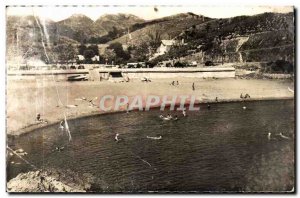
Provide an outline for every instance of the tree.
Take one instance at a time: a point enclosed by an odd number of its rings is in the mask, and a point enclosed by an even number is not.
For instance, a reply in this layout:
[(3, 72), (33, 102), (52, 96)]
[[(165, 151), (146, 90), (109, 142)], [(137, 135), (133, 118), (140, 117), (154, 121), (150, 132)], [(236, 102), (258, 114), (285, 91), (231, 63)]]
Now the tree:
[(86, 63), (90, 63), (93, 61), (91, 60), (95, 55), (95, 54), (93, 50), (88, 49), (84, 51), (84, 57), (86, 61)]
[(130, 56), (127, 52), (124, 51), (121, 43), (117, 42), (113, 43), (112, 43), (106, 48), (109, 49), (110, 49), (114, 51), (116, 56), (115, 59), (116, 61), (114, 62), (118, 63), (118, 64), (123, 62), (129, 60)]
[(97, 45), (91, 45), (86, 49), (91, 50), (93, 51), (95, 55), (99, 55), (99, 50)]
[(82, 44), (78, 46), (78, 50), (80, 55), (83, 55), (85, 50), (88, 48), (83, 44)]
[(103, 56), (105, 62), (103, 63), (107, 64), (115, 59), (116, 55), (116, 52), (115, 54), (114, 50), (106, 48), (102, 56)]
[(66, 62), (67, 63), (75, 58), (76, 52), (74, 48), (71, 44), (65, 45), (67, 44), (59, 44), (61, 45), (56, 45), (54, 48), (53, 52), (56, 53), (56, 57), (58, 58), (58, 61)]
[(128, 48), (128, 51), (131, 56), (131, 59), (129, 59), (133, 62), (141, 62), (145, 61), (149, 59), (150, 53), (149, 47), (147, 43), (142, 43), (141, 45), (137, 46), (132, 46)]

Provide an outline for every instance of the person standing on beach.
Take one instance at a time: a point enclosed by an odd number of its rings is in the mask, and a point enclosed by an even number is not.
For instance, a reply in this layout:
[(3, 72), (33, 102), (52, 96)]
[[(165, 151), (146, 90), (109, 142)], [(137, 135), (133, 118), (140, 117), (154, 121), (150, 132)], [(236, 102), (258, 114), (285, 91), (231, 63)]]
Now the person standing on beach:
[(195, 91), (195, 86), (193, 81), (192, 88), (192, 90)]
[(41, 116), (39, 112), (36, 116), (36, 120), (38, 121), (41, 121)]
[(216, 96), (215, 101), (218, 102), (218, 97), (217, 98)]
[(126, 105), (126, 113), (129, 113), (129, 101)]
[(179, 85), (179, 82), (177, 80), (177, 85)]

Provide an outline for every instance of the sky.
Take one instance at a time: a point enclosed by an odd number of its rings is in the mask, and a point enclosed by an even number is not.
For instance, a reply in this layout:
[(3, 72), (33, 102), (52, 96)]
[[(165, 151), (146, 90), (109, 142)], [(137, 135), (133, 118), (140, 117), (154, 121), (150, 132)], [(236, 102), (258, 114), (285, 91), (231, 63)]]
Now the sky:
[(98, 19), (101, 15), (108, 14), (114, 14), (121, 13), (132, 14), (144, 19), (147, 20), (169, 16), (175, 14), (181, 13), (192, 12), (196, 14), (202, 15), (213, 18), (225, 18), (237, 16), (242, 15), (253, 15), (262, 13), (267, 12), (275, 12), (284, 13), (293, 11), (293, 7), (289, 6), (205, 6), (197, 5), (183, 6), (177, 5), (169, 6), (157, 6), (155, 10), (153, 6), (142, 6), (138, 5), (134, 6), (113, 6), (108, 6), (57, 6), (35, 7), (15, 7), (9, 6), (6, 10), (7, 15), (32, 15), (34, 14), (43, 18), (47, 18), (55, 21), (59, 21), (65, 19), (74, 14), (83, 14), (89, 17), (93, 20)]

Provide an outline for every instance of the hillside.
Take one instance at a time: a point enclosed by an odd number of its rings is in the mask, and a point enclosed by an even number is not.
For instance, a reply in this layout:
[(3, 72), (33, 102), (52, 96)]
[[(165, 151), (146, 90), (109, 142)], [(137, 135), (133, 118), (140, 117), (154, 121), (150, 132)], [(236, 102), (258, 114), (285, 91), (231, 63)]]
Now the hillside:
[(41, 21), (38, 17), (30, 16), (21, 17), (15, 16), (8, 16), (7, 19), (6, 39), (7, 45), (7, 61), (12, 62), (24, 63), (24, 60), (34, 59), (47, 61), (47, 57), (45, 55), (43, 46), (42, 41), (43, 41), (45, 46), (45, 50), (51, 54), (51, 49), (58, 44), (75, 44), (79, 43), (59, 33), (59, 28), (57, 28), (56, 23), (50, 20)]
[(209, 21), (211, 19), (200, 15), (196, 15), (192, 13), (184, 13), (171, 16), (153, 20), (138, 24), (133, 25), (131, 29), (130, 36), (127, 34), (109, 42), (109, 43), (118, 42), (122, 44), (128, 44), (137, 46), (150, 41), (152, 35), (156, 34), (159, 35), (160, 39), (171, 39), (178, 36), (182, 31), (190, 27)]
[[(48, 52), (49, 57), (55, 59), (59, 54), (59, 52), (54, 53), (55, 49), (66, 49), (56, 45), (64, 45), (73, 46), (74, 53), (77, 53), (77, 47), (80, 43), (87, 44), (104, 44), (108, 45), (115, 42), (134, 46), (129, 53), (136, 58), (141, 57), (149, 57), (144, 55), (149, 52), (149, 46), (154, 53), (162, 39), (173, 39), (184, 40), (186, 45), (182, 46), (173, 47), (170, 52), (164, 55), (157, 57), (157, 61), (184, 57), (188, 56), (190, 60), (196, 60), (202, 63), (206, 61), (221, 62), (249, 62), (274, 61), (283, 59), (294, 62), (294, 13), (278, 14), (280, 13), (267, 13), (251, 16), (240, 16), (231, 18), (219, 19), (213, 19), (191, 13), (183, 13), (158, 19), (146, 21), (135, 16), (127, 14), (105, 15), (94, 21), (84, 15), (74, 15), (62, 21), (56, 22), (49, 20), (44, 21), (34, 16), (26, 16), (22, 17), (12, 16), (7, 16), (7, 60), (21, 62), (18, 60), (36, 59), (45, 61), (47, 58), (44, 51)], [(45, 50), (42, 44), (43, 40), (45, 44)]]
[[(8, 61), (12, 61), (20, 63), (23, 63), (25, 59), (36, 59), (45, 61), (46, 59), (42, 43), (42, 39), (45, 43), (45, 46), (50, 55), (56, 45), (68, 44), (75, 45), (82, 43), (87, 43), (92, 38), (101, 37), (111, 31), (124, 32), (130, 26), (139, 22), (145, 21), (133, 15), (120, 14), (114, 15), (105, 15), (96, 20), (95, 22), (85, 15), (80, 14), (76, 14), (64, 20), (56, 22), (49, 20), (41, 20), (40, 18), (32, 16), (7, 16), (7, 57)], [(77, 51), (76, 47), (73, 48)]]
[(265, 13), (253, 16), (240, 16), (231, 18), (210, 20), (210, 21), (186, 29), (180, 34), (179, 38), (184, 38), (188, 46), (183, 46), (173, 50), (168, 54), (164, 55), (159, 59), (168, 59), (174, 57), (182, 57), (187, 56), (192, 57), (199, 62), (211, 61), (216, 62), (237, 62), (270, 61), (284, 59), (292, 62), (294, 58), (294, 17), (293, 13), (282, 14), (274, 13)]
[(60, 21), (56, 23), (58, 31), (58, 34), (68, 37), (79, 42), (85, 42), (83, 41), (89, 38), (89, 37), (98, 35), (98, 33), (95, 28), (94, 25), (94, 21), (88, 17), (84, 15), (78, 14), (76, 14), (64, 20)]

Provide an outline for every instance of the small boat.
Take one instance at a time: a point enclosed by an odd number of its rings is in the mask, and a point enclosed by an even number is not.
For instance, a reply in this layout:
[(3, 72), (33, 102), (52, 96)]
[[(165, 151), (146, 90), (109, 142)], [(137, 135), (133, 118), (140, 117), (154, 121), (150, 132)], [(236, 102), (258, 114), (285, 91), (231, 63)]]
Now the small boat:
[(147, 136), (148, 139), (152, 139), (157, 140), (162, 139), (162, 136), (156, 137)]
[(68, 76), (68, 81), (85, 81), (89, 79), (84, 75), (78, 74), (80, 75), (76, 75)]

